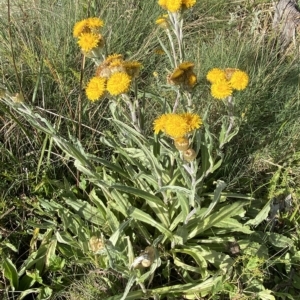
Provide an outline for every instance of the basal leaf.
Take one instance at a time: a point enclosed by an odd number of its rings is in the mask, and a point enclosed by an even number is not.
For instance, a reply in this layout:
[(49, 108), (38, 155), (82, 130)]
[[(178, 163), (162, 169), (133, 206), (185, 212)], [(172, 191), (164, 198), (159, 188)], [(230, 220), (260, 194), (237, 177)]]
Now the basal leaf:
[(16, 268), (12, 261), (9, 258), (5, 257), (3, 259), (3, 265), (4, 277), (8, 279), (10, 283), (11, 287), (13, 291), (18, 289), (19, 282), (18, 273)]

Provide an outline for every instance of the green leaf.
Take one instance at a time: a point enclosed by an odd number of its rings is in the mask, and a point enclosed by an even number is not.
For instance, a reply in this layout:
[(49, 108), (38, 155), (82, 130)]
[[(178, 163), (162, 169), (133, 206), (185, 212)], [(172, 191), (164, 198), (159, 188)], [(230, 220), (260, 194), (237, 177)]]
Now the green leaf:
[(116, 164), (110, 162), (106, 160), (105, 159), (90, 155), (87, 155), (88, 159), (89, 159), (98, 163), (104, 166), (109, 169), (109, 170), (114, 172), (122, 176), (126, 179), (130, 179), (128, 174), (125, 170), (121, 168)]
[(142, 199), (144, 199), (154, 203), (162, 208), (166, 209), (166, 207), (162, 200), (154, 195), (147, 192), (133, 187), (116, 184), (117, 185), (112, 185), (111, 188), (119, 190), (136, 196)]
[(14, 291), (18, 289), (19, 281), (18, 273), (16, 268), (12, 261), (9, 258), (5, 257), (3, 259), (3, 265), (4, 277), (8, 279), (10, 283), (12, 290)]
[(183, 247), (179, 249), (175, 249), (171, 252), (176, 253), (183, 253), (191, 256), (199, 268), (194, 269), (194, 271), (201, 274), (201, 276), (203, 279), (207, 277), (208, 276), (207, 267), (208, 266), (206, 261), (203, 257), (199, 251), (192, 247)]
[(110, 237), (109, 239), (111, 243), (115, 246), (117, 243), (117, 242), (124, 231), (128, 226), (131, 220), (129, 220), (131, 219), (127, 220), (120, 224), (119, 226)]
[(155, 221), (153, 217), (139, 209), (134, 207), (130, 207), (132, 208), (129, 208), (129, 215), (133, 217), (133, 218), (141, 221), (142, 222), (146, 223), (155, 228), (156, 228), (162, 233), (166, 236), (171, 239), (173, 235), (172, 234), (169, 230), (159, 223)]
[(121, 299), (119, 300), (123, 300), (128, 299), (127, 296), (131, 288), (135, 282), (136, 278), (136, 275), (131, 275), (127, 283), (123, 294)]
[(219, 180), (217, 182), (217, 186), (214, 192), (214, 195), (213, 200), (205, 212), (202, 216), (201, 219), (203, 219), (207, 217), (208, 216), (219, 201), (221, 196), (221, 192), (225, 189), (226, 185), (227, 184), (223, 181)]
[(46, 252), (45, 267), (48, 268), (49, 268), (50, 265), (52, 261), (55, 256), (55, 253), (57, 244), (57, 240), (55, 239), (53, 239), (48, 245), (47, 254)]
[(202, 220), (201, 218), (199, 221), (199, 217), (194, 219), (188, 223), (188, 228), (189, 232), (188, 239), (190, 239), (194, 237), (198, 234), (205, 231), (210, 228), (217, 224), (224, 219), (233, 216), (239, 215), (244, 213), (245, 212), (243, 208), (246, 205), (245, 202), (238, 201), (231, 204), (227, 205), (223, 207), (218, 211), (212, 214), (206, 218)]
[(51, 296), (53, 291), (50, 287), (46, 286), (44, 288), (43, 286), (40, 290), (40, 292), (37, 299), (40, 300), (45, 300), (50, 299)]
[(145, 191), (132, 187), (120, 185), (114, 185), (110, 187), (136, 196), (147, 201), (148, 204), (163, 224), (165, 227), (169, 227), (170, 223), (170, 222), (167, 216), (167, 209), (165, 205), (161, 199)]
[(245, 223), (245, 225), (251, 225), (256, 226), (260, 224), (262, 222), (267, 219), (270, 209), (272, 200), (269, 200), (262, 209), (257, 215), (255, 218), (250, 220)]
[(281, 234), (276, 233), (272, 232), (273, 233), (265, 233), (268, 235), (268, 239), (269, 241), (274, 247), (279, 248), (289, 248), (293, 246), (294, 245), (294, 241), (291, 239)]
[(106, 221), (104, 217), (99, 210), (95, 207), (90, 205), (88, 202), (77, 199), (78, 200), (67, 198), (68, 197), (63, 197), (66, 203), (67, 204), (74, 209), (79, 216), (88, 221), (94, 224), (99, 225), (104, 225)]
[(227, 218), (222, 220), (221, 221), (214, 225), (214, 227), (221, 228), (227, 228), (235, 230), (233, 231), (241, 232), (246, 234), (250, 234), (254, 232), (247, 226), (242, 224), (235, 219), (231, 218)]
[(21, 300), (25, 298), (26, 296), (35, 293), (33, 294), (38, 294), (40, 292), (40, 288), (31, 288), (33, 289), (28, 289), (25, 291), (24, 291), (19, 295), (18, 300)]
[(259, 299), (264, 300), (276, 300), (276, 298), (272, 295), (270, 294), (273, 293), (271, 290), (265, 290), (258, 293), (258, 295)]

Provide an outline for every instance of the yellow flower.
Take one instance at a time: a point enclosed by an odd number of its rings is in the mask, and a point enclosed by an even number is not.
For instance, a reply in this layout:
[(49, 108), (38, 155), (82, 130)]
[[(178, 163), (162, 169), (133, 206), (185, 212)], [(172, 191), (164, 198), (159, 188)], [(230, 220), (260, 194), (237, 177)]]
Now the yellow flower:
[(79, 37), (77, 42), (81, 49), (85, 52), (90, 52), (92, 49), (97, 47), (100, 40), (99, 37), (99, 35), (92, 33), (82, 33)]
[(168, 0), (166, 4), (167, 10), (173, 13), (177, 12), (181, 9), (182, 1), (183, 0)]
[(102, 20), (96, 17), (91, 18), (85, 19), (84, 19), (78, 22), (74, 25), (73, 32), (73, 36), (75, 37), (79, 37), (81, 34), (86, 33), (90, 33), (92, 29), (96, 29), (100, 27), (103, 27), (104, 23)]
[(190, 113), (174, 114), (176, 113), (168, 113), (170, 114), (165, 114), (159, 117), (153, 122), (155, 135), (161, 131), (173, 138), (177, 140), (181, 143), (184, 141), (179, 138), (184, 138), (188, 133), (200, 127), (202, 123), (201, 119), (198, 115)]
[(100, 19), (96, 17), (92, 17), (87, 19), (86, 20), (87, 25), (90, 29), (94, 29), (98, 28), (103, 27), (104, 24), (103, 20)]
[(230, 81), (229, 81), (233, 89), (240, 90), (238, 91), (244, 90), (247, 86), (249, 82), (249, 77), (246, 72), (244, 72), (239, 70), (235, 72), (234, 72), (231, 77)]
[(157, 24), (157, 25), (163, 28), (168, 28), (169, 26), (168, 15), (164, 15), (160, 17), (154, 22)]
[(82, 20), (78, 22), (74, 25), (73, 32), (73, 36), (75, 37), (79, 37), (82, 33), (87, 32), (89, 31), (86, 20), (85, 18), (84, 20)]
[(185, 10), (186, 7), (186, 9), (190, 8), (195, 5), (196, 1), (197, 0), (182, 0), (182, 5)]
[(166, 122), (169, 117), (169, 114), (164, 114), (162, 115), (156, 119), (154, 120), (153, 125), (155, 134), (157, 134), (161, 131), (164, 132), (165, 130), (165, 126)]
[(219, 81), (223, 81), (227, 79), (226, 78), (224, 70), (218, 68), (214, 68), (208, 72), (206, 77), (209, 82), (214, 83)]
[(173, 138), (175, 139), (183, 137), (188, 133), (188, 126), (185, 120), (181, 115), (173, 113), (169, 113), (161, 116), (156, 119), (153, 124), (154, 126), (154, 130), (155, 134), (157, 134), (161, 131)]
[(124, 68), (125, 66), (126, 73), (130, 76), (134, 78), (138, 77), (140, 69), (142, 66), (142, 64), (140, 62), (136, 61), (125, 61), (123, 64)]
[(110, 55), (106, 58), (104, 63), (108, 64), (108, 65), (112, 63), (112, 62), (117, 60), (118, 61), (123, 61), (123, 55), (121, 54), (113, 54), (111, 55)]
[(169, 115), (166, 121), (164, 130), (166, 134), (175, 139), (177, 138), (184, 137), (189, 131), (189, 127), (185, 120), (186, 119), (182, 116), (177, 114), (169, 114)]
[(167, 9), (167, 4), (168, 0), (159, 0), (158, 3), (162, 8)]
[(199, 115), (191, 113), (184, 113), (180, 114), (184, 119), (188, 127), (188, 132), (190, 132), (196, 129), (197, 129), (202, 125), (202, 121)]
[(131, 81), (131, 78), (127, 73), (123, 72), (118, 72), (113, 74), (112, 74), (110, 78), (108, 79), (107, 84), (107, 90), (110, 94), (114, 96), (122, 94), (127, 92), (129, 89)]
[(86, 94), (88, 99), (92, 101), (95, 101), (99, 99), (104, 95), (105, 91), (105, 87), (106, 79), (104, 78), (97, 77), (93, 77), (89, 82), (86, 88)]
[(224, 80), (211, 84), (211, 93), (213, 97), (219, 99), (223, 99), (231, 95), (232, 95), (232, 88), (229, 82)]

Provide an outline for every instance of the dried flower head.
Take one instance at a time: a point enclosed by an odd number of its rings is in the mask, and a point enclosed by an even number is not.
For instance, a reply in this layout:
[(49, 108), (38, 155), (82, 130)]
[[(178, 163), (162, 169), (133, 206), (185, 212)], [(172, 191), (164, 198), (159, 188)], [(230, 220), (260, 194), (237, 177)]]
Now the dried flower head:
[(196, 0), (182, 0), (182, 8), (184, 9), (188, 9), (194, 6), (196, 2)]
[(124, 67), (127, 74), (133, 78), (135, 78), (139, 76), (140, 70), (142, 66), (142, 64), (140, 62), (136, 61), (125, 61), (123, 64)]
[(195, 65), (193, 62), (187, 61), (185, 62), (181, 62), (183, 63), (179, 64), (178, 68), (184, 71), (189, 71), (193, 69)]
[(235, 72), (239, 70), (240, 69), (232, 68), (226, 68), (224, 69), (226, 80), (230, 80), (232, 76)]
[(94, 252), (96, 254), (100, 253), (104, 250), (105, 244), (103, 240), (102, 239), (95, 236), (92, 236), (89, 241), (89, 247), (93, 253)]
[(197, 77), (195, 73), (191, 72), (191, 73), (187, 75), (186, 85), (190, 88), (192, 88), (196, 85), (197, 81)]

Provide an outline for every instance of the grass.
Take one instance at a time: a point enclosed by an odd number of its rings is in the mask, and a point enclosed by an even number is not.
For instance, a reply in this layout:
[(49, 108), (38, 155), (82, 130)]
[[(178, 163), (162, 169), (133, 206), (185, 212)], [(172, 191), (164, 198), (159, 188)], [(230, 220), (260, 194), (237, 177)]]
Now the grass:
[[(206, 297), (212, 299), (263, 299), (263, 289), (280, 299), (297, 298), (300, 290), (299, 265), (299, 186), (300, 182), (299, 93), (299, 52), (288, 58), (279, 54), (271, 29), (272, 13), (271, 1), (214, 1), (197, 1), (196, 7), (186, 13), (185, 34), (186, 59), (194, 62), (199, 83), (193, 92), (195, 110), (201, 114), (206, 110), (211, 97), (205, 75), (212, 67), (237, 67), (247, 71), (251, 79), (248, 89), (236, 96), (236, 113), (243, 117), (239, 133), (224, 147), (224, 163), (209, 179), (206, 187), (209, 192), (214, 180), (221, 179), (227, 183), (226, 193), (251, 194), (254, 198), (245, 215), (235, 216), (238, 221), (245, 222), (259, 215), (267, 202), (273, 199), (279, 202), (291, 194), (293, 207), (281, 209), (274, 220), (268, 219), (268, 213), (262, 216), (265, 221), (251, 226), (252, 234), (247, 236), (214, 227), (191, 241), (197, 246), (210, 242), (210, 248), (235, 261), (229, 278), (214, 287)], [(170, 70), (166, 56), (155, 54), (155, 49), (160, 47), (156, 34), (165, 42), (167, 38), (153, 25), (156, 18), (162, 13), (155, 1), (89, 1), (83, 5), (80, 1), (52, 1), (46, 4), (36, 1), (22, 3), (15, 0), (10, 7), (10, 30), (6, 14), (7, 4), (2, 3), (0, 66), (2, 82), (11, 92), (22, 91), (27, 104), (49, 121), (60, 136), (74, 143), (80, 127), (80, 141), (85, 151), (110, 160), (112, 150), (101, 143), (100, 138), (112, 125), (105, 118), (110, 116), (107, 99), (94, 105), (85, 100), (83, 88), (94, 71), (93, 61), (86, 60), (82, 84), (81, 77), (82, 57), (72, 36), (72, 29), (75, 22), (88, 16), (98, 16), (107, 22), (103, 32), (107, 42), (107, 53), (123, 53), (126, 59), (140, 60), (143, 65), (140, 85), (144, 96), (146, 132), (151, 134), (153, 119), (160, 113), (159, 97), (173, 101), (175, 94), (165, 87), (166, 69)], [(48, 268), (37, 275), (33, 270), (40, 270), (38, 263), (31, 266), (28, 277), (40, 278), (32, 288), (40, 288), (41, 299), (47, 299), (48, 287), (53, 289), (52, 299), (94, 299), (122, 294), (129, 282), (118, 268), (127, 255), (124, 251), (112, 255), (118, 262), (115, 270), (111, 267), (111, 261), (99, 261), (92, 255), (81, 256), (77, 247), (54, 246), (56, 232), (66, 231), (79, 238), (78, 226), (83, 228), (85, 238), (100, 230), (106, 235), (113, 223), (110, 219), (103, 229), (100, 225), (91, 225), (74, 209), (67, 217), (62, 213), (65, 198), (80, 199), (90, 203), (103, 196), (85, 174), (79, 178), (73, 162), (59, 147), (53, 138), (36, 129), (25, 118), (0, 101), (0, 253), (9, 259), (19, 270), (31, 253), (38, 251)], [(198, 258), (183, 251), (176, 255), (161, 245), (162, 261), (150, 282), (153, 289), (200, 282), (197, 272), (192, 276), (180, 269), (181, 262), (194, 269)], [(221, 124), (222, 117), (226, 112), (220, 102), (211, 103), (211, 113), (208, 119), (216, 136)], [(137, 252), (144, 250), (146, 237), (131, 224), (132, 230), (127, 232)], [(0, 295), (5, 299), (15, 299), (21, 294), (12, 290), (10, 281), (3, 276), (0, 280)], [(178, 299), (176, 287), (173, 292), (160, 291), (163, 299)], [(238, 240), (239, 248), (237, 256), (228, 250), (234, 237)], [(215, 271), (218, 267), (207, 258), (209, 274), (219, 275)], [(52, 249), (54, 258), (50, 264), (42, 254)], [(122, 213), (109, 215), (119, 225), (123, 220)], [(36, 299), (33, 292), (24, 299)], [(50, 199), (57, 207), (44, 204)], [(117, 157), (111, 157), (115, 164), (121, 163)], [(110, 266), (106, 271), (101, 267), (105, 262)], [(40, 233), (35, 240), (35, 231), (39, 226)], [(148, 230), (154, 235), (154, 230), (144, 227)], [(156, 79), (153, 72), (159, 73)], [(211, 242), (213, 235), (217, 240)]]

